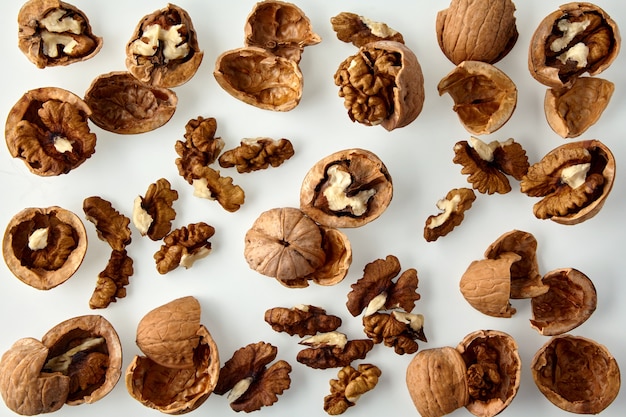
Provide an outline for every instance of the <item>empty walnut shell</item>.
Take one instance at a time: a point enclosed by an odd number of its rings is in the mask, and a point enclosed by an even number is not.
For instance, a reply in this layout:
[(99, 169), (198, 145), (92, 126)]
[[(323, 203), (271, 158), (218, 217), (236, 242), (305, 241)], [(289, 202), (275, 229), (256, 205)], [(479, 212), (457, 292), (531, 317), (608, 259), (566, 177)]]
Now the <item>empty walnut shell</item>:
[(552, 130), (564, 138), (578, 137), (597, 122), (608, 105), (615, 88), (613, 82), (595, 77), (580, 77), (575, 80), (570, 88), (548, 89), (545, 94), (544, 107), (546, 118)]
[(244, 30), (246, 46), (259, 47), (265, 49), (275, 55), (299, 62), (304, 47), (321, 43), (321, 37), (313, 31), (310, 20), (298, 6), (288, 2), (273, 0), (266, 0), (256, 3), (247, 19)]
[(568, 335), (555, 336), (539, 349), (532, 360), (531, 367), (533, 378), (538, 388), (549, 401), (565, 411), (581, 414), (595, 414), (599, 413), (609, 406), (618, 395), (621, 383), (620, 372), (617, 362), (606, 347), (592, 340), (583, 337)]
[(327, 156), (316, 163), (304, 177), (300, 192), (300, 209), (318, 223), (328, 227), (341, 228), (350, 228), (362, 226), (376, 219), (386, 210), (392, 199), (393, 193), (392, 179), (384, 163), (372, 152), (359, 148), (339, 151)]
[(264, 49), (256, 47), (245, 47), (224, 52), (217, 58), (214, 72), (214, 76), (219, 85), (229, 94), (245, 103), (262, 109), (282, 112), (291, 110), (297, 106), (301, 100), (303, 88), (303, 75), (297, 63), (289, 59), (277, 56)]
[(615, 175), (616, 164), (614, 156), (608, 147), (598, 140), (583, 140), (562, 145), (549, 152), (538, 162), (530, 166), (529, 170), (520, 182), (521, 191), (529, 196), (543, 198), (533, 206), (534, 215), (540, 219), (549, 219), (557, 223), (567, 225), (574, 225), (594, 217), (602, 208), (613, 186)]
[(18, 14), (18, 48), (39, 68), (43, 68), (55, 66), (64, 66), (89, 59), (96, 55), (101, 50), (103, 43), (102, 38), (93, 34), (88, 18), (82, 11), (70, 4), (57, 0), (28, 0), (21, 8)]
[(90, 131), (88, 120), (92, 113), (91, 109), (80, 97), (69, 91), (55, 87), (43, 87), (26, 92), (11, 109), (6, 120), (5, 131), (6, 144), (12, 156), (23, 160), (27, 167), (32, 173), (42, 176), (55, 176), (68, 173), (82, 164), (95, 153), (96, 135)]
[(493, 133), (500, 128), (510, 119), (517, 105), (517, 89), (514, 83), (503, 71), (488, 63), (477, 61), (463, 61), (440, 81), (437, 87), (440, 95), (447, 93), (451, 96), (454, 102), (453, 110), (457, 113), (459, 119), (465, 128), (474, 135), (481, 135)]
[(119, 134), (138, 134), (154, 130), (166, 124), (172, 117), (176, 109), (178, 101), (176, 93), (169, 89), (150, 85), (139, 81), (128, 72), (113, 72), (103, 74), (94, 79), (85, 94), (85, 100), (92, 110), (90, 120), (102, 129)]
[(320, 227), (323, 236), (322, 245), (325, 252), (325, 264), (306, 277), (317, 284), (327, 286), (334, 285), (342, 281), (348, 273), (352, 260), (352, 248), (348, 236), (338, 229), (324, 227)]
[(573, 268), (564, 268), (551, 271), (544, 275), (543, 282), (550, 288), (545, 294), (537, 296), (531, 299), (532, 314), (531, 327), (537, 330), (540, 334), (550, 336), (562, 334), (576, 328), (587, 320), (595, 310), (597, 305), (597, 296), (595, 287), (590, 279), (583, 273)]
[(4, 259), (11, 272), (24, 283), (40, 290), (48, 290), (61, 284), (71, 277), (81, 265), (87, 250), (87, 236), (84, 224), (77, 215), (68, 210), (55, 206), (44, 208), (26, 208), (15, 215), (8, 224), (3, 237), (2, 248)]
[(600, 73), (610, 66), (617, 56), (621, 45), (621, 40), (617, 24), (606, 12), (596, 5), (588, 2), (572, 2), (562, 5), (556, 10), (545, 17), (539, 24), (530, 41), (528, 65), (531, 74), (538, 82), (553, 88), (570, 87), (577, 77), (585, 73), (593, 76)]

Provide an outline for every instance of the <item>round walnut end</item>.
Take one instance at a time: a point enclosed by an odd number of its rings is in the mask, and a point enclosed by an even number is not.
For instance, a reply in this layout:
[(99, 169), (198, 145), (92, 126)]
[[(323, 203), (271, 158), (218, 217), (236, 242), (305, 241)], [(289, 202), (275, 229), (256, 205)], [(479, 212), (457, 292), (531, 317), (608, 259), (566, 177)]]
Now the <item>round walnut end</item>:
[(300, 209), (318, 223), (328, 227), (343, 228), (352, 228), (362, 226), (376, 219), (386, 210), (392, 199), (393, 193), (392, 179), (384, 163), (372, 152), (361, 149), (346, 149), (332, 154), (322, 159), (313, 166), (305, 176), (300, 191)]
[(598, 414), (610, 405), (619, 393), (621, 382), (618, 364), (607, 348), (590, 339), (569, 335), (563, 335), (554, 337), (538, 350), (532, 361), (531, 366), (533, 378), (537, 386), (547, 399), (560, 408), (569, 412), (581, 414)]
[(71, 277), (81, 265), (87, 250), (87, 234), (83, 223), (77, 215), (65, 209), (55, 206), (44, 208), (26, 208), (14, 216), (10, 221), (5, 231), (2, 244), (2, 250), (5, 262), (13, 274), (23, 282), (35, 288), (42, 290), (48, 290), (61, 284)]

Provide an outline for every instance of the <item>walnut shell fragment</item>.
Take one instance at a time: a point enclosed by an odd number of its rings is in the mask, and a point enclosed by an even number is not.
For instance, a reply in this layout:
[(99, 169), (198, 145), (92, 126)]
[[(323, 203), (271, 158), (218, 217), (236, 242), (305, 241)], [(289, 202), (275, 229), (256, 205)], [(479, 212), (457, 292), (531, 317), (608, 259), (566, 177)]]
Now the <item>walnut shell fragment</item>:
[(564, 268), (551, 271), (544, 275), (543, 282), (550, 289), (545, 293), (531, 299), (532, 318), (530, 322), (532, 327), (542, 335), (551, 336), (565, 333), (577, 327), (583, 323), (590, 317), (597, 307), (597, 296), (594, 284), (583, 272), (573, 268)]
[(98, 237), (109, 244), (113, 250), (120, 251), (124, 250), (126, 246), (130, 244), (132, 240), (131, 231), (129, 227), (130, 219), (115, 209), (110, 202), (98, 196), (93, 196), (83, 199), (83, 210), (87, 219), (95, 225)]
[(578, 224), (595, 216), (601, 209), (612, 188), (615, 177), (615, 157), (607, 146), (597, 140), (583, 140), (562, 145), (549, 152), (538, 162), (530, 166), (529, 170), (520, 183), (520, 188), (522, 192), (531, 197), (542, 197), (533, 207), (533, 212), (538, 219), (549, 219), (559, 224), (570, 225)]
[(106, 319), (98, 315), (86, 315), (72, 318), (60, 323), (48, 331), (40, 341), (33, 338), (24, 338), (17, 341), (0, 359), (0, 392), (8, 408), (21, 415), (34, 415), (56, 411), (66, 404), (71, 405), (90, 404), (102, 399), (115, 387), (121, 375), (122, 355), (121, 343), (116, 331)]
[(5, 125), (5, 138), (8, 149), (12, 157), (22, 159), (31, 172), (40, 176), (56, 176), (68, 173), (82, 164), (95, 153), (96, 135), (90, 131), (88, 120), (92, 113), (90, 107), (74, 93), (57, 87), (43, 87), (26, 92), (10, 110)]
[(260, 137), (243, 139), (238, 147), (226, 151), (218, 157), (219, 165), (223, 168), (235, 167), (238, 173), (247, 173), (272, 167), (278, 167), (295, 154), (292, 143), (287, 139), (283, 138), (276, 140), (269, 138)]
[(152, 240), (157, 241), (162, 239), (171, 232), (172, 222), (176, 216), (176, 212), (172, 205), (178, 198), (178, 192), (172, 189), (169, 181), (164, 178), (160, 178), (154, 183), (150, 184), (144, 196), (139, 196), (135, 198), (133, 208), (132, 221), (134, 225), (139, 231), (142, 236), (147, 236)]
[(392, 178), (383, 162), (373, 152), (356, 148), (339, 151), (325, 157), (319, 161), (308, 171), (303, 180), (300, 192), (300, 209), (318, 223), (328, 227), (341, 228), (350, 228), (363, 226), (379, 217), (386, 209), (390, 203), (393, 195), (393, 189)]
[(172, 301), (154, 309), (145, 315), (140, 322), (137, 329), (137, 343), (147, 356), (136, 356), (126, 370), (125, 383), (129, 394), (143, 405), (167, 414), (182, 414), (195, 410), (209, 397), (217, 384), (220, 367), (218, 348), (208, 329), (200, 323), (201, 312), (199, 302), (194, 297), (186, 296)]
[(436, 215), (429, 216), (426, 220), (423, 234), (426, 241), (431, 242), (450, 233), (454, 228), (462, 223), (466, 211), (470, 209), (476, 198), (474, 191), (468, 188), (457, 188), (449, 191), (444, 198), (437, 201), (437, 208), (443, 211)]
[(359, 48), (369, 43), (382, 40), (393, 41), (403, 43), (405, 42), (401, 33), (391, 28), (384, 23), (374, 21), (363, 16), (348, 12), (342, 12), (330, 19), (331, 24), (333, 29), (336, 33), (337, 38), (343, 42), (350, 43)]
[(451, 62), (457, 65), (464, 61), (479, 61), (494, 64), (506, 56), (517, 42), (518, 36), (515, 15), (515, 4), (510, 0), (492, 0), (475, 2), (464, 0), (451, 0), (449, 7), (437, 13), (436, 22), (436, 32), (439, 45), (442, 51)]
[(543, 19), (539, 24), (532, 37), (529, 45), (528, 66), (531, 75), (539, 82), (553, 88), (570, 87), (578, 77), (585, 73), (592, 76), (597, 75), (610, 66), (617, 56), (621, 45), (621, 39), (616, 22), (602, 9), (597, 5), (587, 2), (571, 2), (562, 5)]
[(344, 106), (348, 111), (348, 115), (351, 120), (367, 126), (380, 125), (389, 131), (406, 126), (415, 120), (422, 111), (425, 95), (423, 73), (416, 55), (404, 43), (383, 40), (369, 43), (361, 47), (358, 53), (345, 59), (339, 66), (334, 76), (335, 83), (339, 88), (339, 97), (344, 97)]
[(161, 274), (166, 274), (181, 266), (187, 269), (191, 267), (196, 261), (209, 255), (212, 249), (212, 245), (209, 239), (215, 234), (215, 228), (204, 222), (197, 222), (174, 230), (164, 237), (163, 244), (160, 248), (154, 255), (157, 271)]
[(382, 372), (377, 366), (370, 364), (359, 364), (357, 369), (349, 365), (338, 370), (337, 379), (330, 380), (330, 394), (324, 398), (324, 410), (330, 415), (338, 415), (342, 414), (350, 407), (355, 406), (358, 399), (364, 394), (374, 389), (377, 385)]
[(71, 277), (81, 265), (87, 250), (87, 236), (84, 224), (77, 215), (68, 210), (55, 206), (44, 208), (26, 208), (15, 215), (10, 221), (5, 231), (2, 244), (3, 257), (9, 269), (17, 278), (28, 285), (41, 290), (48, 290), (61, 284)]
[(28, 0), (20, 9), (17, 20), (18, 24), (18, 47), (25, 54), (27, 58), (39, 68), (43, 68), (55, 66), (64, 66), (89, 59), (96, 55), (101, 49), (103, 45), (103, 39), (93, 33), (88, 17), (81, 10), (70, 4), (57, 0)]
[(294, 4), (287, 2), (275, 0), (264, 0), (256, 3), (247, 18), (244, 30), (244, 42), (246, 46), (262, 48), (275, 55), (299, 62), (303, 51), (306, 46), (311, 46), (321, 42), (321, 37), (313, 31), (310, 20), (300, 8)]
[(332, 332), (338, 329), (342, 323), (341, 318), (335, 315), (327, 314), (325, 309), (311, 305), (300, 305), (292, 308), (280, 307), (276, 307), (266, 310), (264, 317), (265, 322), (269, 324), (275, 332), (284, 332), (292, 336), (296, 334), (301, 337), (314, 335), (319, 332), (320, 333)]
[(517, 87), (509, 77), (501, 70), (491, 64), (479, 61), (463, 61), (439, 82), (437, 88), (440, 96), (446, 93), (450, 95), (454, 102), (453, 108), (465, 129), (475, 135), (490, 134), (501, 128), (511, 117), (517, 105)]
[(533, 378), (538, 388), (547, 399), (558, 407), (569, 412), (581, 414), (596, 414), (601, 412), (609, 406), (617, 396), (621, 385), (620, 372), (618, 364), (606, 347), (590, 339), (566, 334), (554, 337), (539, 349), (532, 360), (531, 367)]
[(129, 72), (141, 82), (154, 86), (168, 88), (179, 86), (187, 82), (194, 76), (202, 61), (204, 53), (200, 50), (196, 32), (189, 14), (182, 8), (169, 3), (166, 7), (145, 16), (139, 22), (126, 46), (126, 66)]
[(544, 101), (544, 109), (547, 121), (552, 130), (564, 138), (573, 138), (582, 135), (586, 130), (597, 122), (608, 105), (615, 88), (613, 82), (595, 77), (579, 77), (573, 82), (571, 88), (551, 89), (546, 90)]
[(229, 393), (228, 398), (231, 408), (237, 412), (241, 411), (248, 412), (256, 411), (265, 406), (270, 406), (278, 401), (278, 396), (290, 387), (291, 380), (289, 375), (292, 369), (286, 361), (280, 360), (268, 366), (276, 357), (278, 349), (269, 343), (260, 342), (250, 344), (234, 352), (233, 356), (221, 368), (218, 381), (214, 391), (218, 395)]
[(88, 88), (85, 94), (85, 100), (93, 112), (90, 117), (91, 121), (102, 129), (118, 134), (137, 134), (152, 131), (164, 125), (171, 119), (177, 108), (178, 98), (175, 92), (165, 87), (153, 86), (139, 81), (127, 72), (110, 72), (96, 77)]

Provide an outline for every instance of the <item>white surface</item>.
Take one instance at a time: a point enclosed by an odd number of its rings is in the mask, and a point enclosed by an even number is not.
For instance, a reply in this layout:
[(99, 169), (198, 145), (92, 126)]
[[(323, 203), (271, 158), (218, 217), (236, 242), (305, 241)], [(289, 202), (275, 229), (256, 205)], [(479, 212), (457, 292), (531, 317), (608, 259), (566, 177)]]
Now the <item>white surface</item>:
[[(178, 110), (167, 125), (150, 133), (133, 136), (114, 135), (91, 125), (98, 138), (96, 153), (79, 168), (62, 177), (44, 178), (31, 174), (22, 162), (11, 158), (5, 146), (0, 147), (0, 181), (2, 185), (0, 224), (6, 225), (14, 214), (26, 207), (62, 206), (83, 217), (82, 200), (96, 194), (110, 201), (120, 211), (130, 217), (134, 198), (144, 194), (149, 184), (164, 176), (178, 192), (176, 227), (203, 220), (216, 227), (212, 254), (187, 270), (178, 269), (164, 276), (158, 275), (152, 256), (161, 246), (133, 230), (133, 243), (127, 248), (136, 265), (126, 296), (104, 310), (90, 311), (88, 304), (98, 274), (105, 266), (111, 249), (96, 237), (94, 225), (85, 220), (90, 245), (83, 265), (69, 281), (48, 292), (37, 291), (16, 279), (3, 263), (0, 267), (0, 351), (5, 352), (19, 337), (39, 337), (60, 321), (83, 314), (102, 314), (116, 327), (124, 348), (124, 368), (139, 351), (134, 342), (137, 323), (148, 311), (180, 296), (193, 295), (202, 302), (202, 320), (217, 341), (222, 362), (243, 345), (263, 340), (278, 346), (278, 357), (293, 364), (291, 386), (272, 407), (262, 408), (258, 416), (326, 415), (321, 405), (338, 370), (313, 370), (296, 362), (299, 338), (275, 332), (262, 320), (266, 308), (307, 303), (318, 305), (343, 318), (342, 330), (351, 338), (364, 337), (360, 320), (349, 315), (344, 303), (351, 284), (361, 276), (364, 265), (392, 253), (399, 258), (403, 269), (417, 268), (421, 298), (414, 311), (425, 314), (428, 343), (421, 343), (421, 349), (455, 345), (467, 334), (478, 329), (500, 329), (516, 338), (523, 365), (520, 392), (502, 416), (569, 415), (547, 401), (533, 383), (529, 366), (534, 353), (549, 340), (530, 328), (530, 300), (513, 301), (518, 313), (510, 319), (489, 318), (470, 307), (458, 290), (459, 279), (471, 261), (482, 257), (486, 247), (504, 232), (517, 228), (533, 233), (539, 242), (538, 257), (541, 274), (560, 267), (575, 267), (591, 277), (598, 291), (598, 308), (588, 321), (571, 332), (604, 343), (626, 371), (624, 251), (623, 247), (625, 180), (620, 163), (625, 160), (624, 111), (626, 104), (626, 56), (623, 52), (602, 77), (615, 82), (615, 95), (599, 122), (578, 139), (599, 139), (612, 149), (618, 164), (616, 183), (602, 211), (594, 219), (572, 227), (536, 219), (531, 212), (535, 200), (520, 193), (517, 181), (512, 180), (513, 191), (506, 195), (479, 195), (462, 225), (436, 242), (428, 243), (421, 237), (426, 217), (438, 212), (435, 204), (450, 188), (469, 186), (458, 165), (452, 163), (454, 142), (470, 138), (452, 110), (452, 98), (437, 95), (436, 83), (454, 67), (438, 48), (434, 32), (436, 12), (448, 6), (448, 1), (298, 1), (323, 41), (306, 49), (300, 65), (306, 82), (301, 104), (287, 114), (261, 110), (234, 99), (219, 87), (211, 74), (218, 54), (243, 45), (243, 25), (254, 1), (210, 2), (182, 0), (176, 3), (190, 12), (206, 57), (194, 79), (175, 90), (179, 98)], [(301, 180), (314, 163), (331, 152), (358, 146), (373, 151), (385, 162), (394, 180), (394, 198), (388, 210), (377, 220), (361, 228), (345, 230), (353, 245), (353, 262), (348, 277), (337, 286), (290, 289), (249, 269), (243, 257), (243, 235), (261, 212), (274, 207), (298, 205)], [(332, 77), (339, 63), (356, 49), (336, 39), (328, 19), (342, 11), (351, 11), (385, 23), (403, 33), (406, 43), (420, 59), (425, 77), (426, 99), (423, 112), (410, 126), (391, 132), (350, 122)], [(94, 32), (104, 38), (104, 48), (91, 60), (66, 67), (38, 69), (18, 50), (16, 18), (20, 2), (6, 2), (0, 17), (3, 45), (1, 112), (3, 118), (22, 94), (31, 89), (46, 86), (62, 87), (82, 96), (93, 79), (103, 73), (124, 69), (124, 47), (140, 18), (167, 4), (151, 1), (76, 1), (72, 3), (89, 15)], [(279, 168), (242, 175), (231, 169), (222, 170), (246, 191), (246, 201), (239, 211), (228, 214), (218, 203), (193, 197), (191, 187), (176, 173), (174, 143), (182, 138), (187, 120), (200, 116), (215, 117), (227, 150), (236, 146), (242, 138), (264, 136), (291, 139), (297, 154)], [(515, 48), (498, 66), (512, 78), (520, 91), (517, 108), (508, 124), (483, 140), (503, 140), (512, 137), (523, 145), (532, 164), (549, 151), (566, 142), (547, 126), (542, 105), (545, 88), (529, 76), (526, 63), (530, 36), (542, 18), (562, 4), (556, 0), (518, 0), (516, 15), (520, 35)], [(410, 355), (401, 356), (378, 344), (366, 359), (383, 370), (379, 385), (345, 414), (362, 416), (417, 415), (403, 381)], [(57, 416), (159, 415), (131, 398), (121, 380), (110, 394), (93, 405), (62, 407)], [(225, 397), (213, 395), (196, 411), (197, 415), (232, 415)], [(619, 1), (597, 1), (620, 25), (626, 25), (626, 6)], [(619, 416), (626, 406), (623, 392), (602, 415)], [(0, 415), (13, 415), (1, 401)], [(452, 415), (471, 416), (464, 408)]]

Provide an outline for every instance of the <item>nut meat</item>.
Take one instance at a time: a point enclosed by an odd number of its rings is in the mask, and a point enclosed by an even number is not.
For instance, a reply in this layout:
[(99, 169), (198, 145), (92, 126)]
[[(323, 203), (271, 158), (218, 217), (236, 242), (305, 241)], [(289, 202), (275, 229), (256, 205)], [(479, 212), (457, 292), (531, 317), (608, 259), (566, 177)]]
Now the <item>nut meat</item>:
[(324, 398), (324, 410), (330, 415), (338, 415), (342, 414), (350, 407), (354, 406), (359, 398), (364, 394), (374, 389), (377, 384), (382, 373), (380, 369), (376, 366), (371, 364), (359, 364), (357, 369), (349, 365), (339, 370), (337, 378), (330, 381), (330, 394)]
[(110, 202), (98, 196), (94, 196), (83, 199), (83, 210), (87, 219), (95, 225), (98, 237), (109, 244), (113, 250), (120, 251), (124, 250), (132, 241), (131, 232), (129, 227), (130, 219), (116, 210)]
[(134, 204), (132, 220), (134, 225), (140, 232), (142, 236), (147, 235), (150, 239), (155, 241), (160, 240), (170, 233), (173, 221), (176, 216), (176, 212), (173, 207), (173, 203), (178, 199), (178, 192), (172, 189), (169, 181), (164, 178), (161, 178), (149, 186), (145, 196), (139, 196), (135, 199)]
[(364, 359), (374, 345), (373, 341), (369, 339), (348, 340), (345, 334), (335, 331), (330, 332), (320, 333), (302, 340), (300, 344), (308, 347), (298, 352), (296, 359), (299, 363), (315, 369), (324, 369), (348, 366), (354, 361), (358, 359)]
[(230, 150), (225, 151), (218, 159), (219, 165), (223, 168), (235, 167), (239, 173), (245, 173), (265, 169), (270, 166), (274, 167), (278, 167), (294, 155), (294, 151), (292, 143), (287, 139), (283, 138), (279, 140), (275, 140), (270, 138), (249, 138), (241, 141), (240, 146)]
[(450, 233), (456, 226), (460, 225), (464, 218), (465, 211), (469, 210), (476, 198), (474, 191), (468, 188), (457, 188), (449, 191), (445, 198), (438, 200), (437, 208), (443, 211), (436, 215), (429, 216), (426, 221), (423, 234), (426, 241), (431, 242)]
[(338, 39), (346, 43), (350, 43), (359, 48), (369, 43), (382, 40), (395, 41), (395, 42), (404, 43), (402, 34), (386, 25), (385, 23), (373, 21), (363, 16), (347, 12), (342, 12), (330, 19), (333, 29), (336, 33)]
[(310, 305), (302, 305), (291, 308), (277, 307), (266, 310), (264, 317), (265, 322), (269, 324), (276, 332), (284, 332), (292, 336), (296, 334), (301, 337), (314, 335), (319, 332), (324, 333), (337, 330), (342, 323), (341, 317), (333, 315), (327, 314), (325, 309)]
[(106, 308), (111, 303), (117, 301), (118, 298), (124, 298), (126, 295), (126, 287), (129, 283), (129, 278), (134, 274), (133, 261), (125, 250), (118, 251), (114, 249), (105, 268), (98, 276), (95, 289), (89, 301), (89, 307), (92, 309), (99, 309)]
[(215, 234), (215, 229), (211, 226), (203, 222), (199, 222), (190, 224), (174, 230), (164, 237), (163, 244), (159, 250), (154, 254), (157, 270), (160, 274), (166, 274), (181, 266), (189, 269), (196, 261), (209, 255), (213, 246), (209, 240)]

